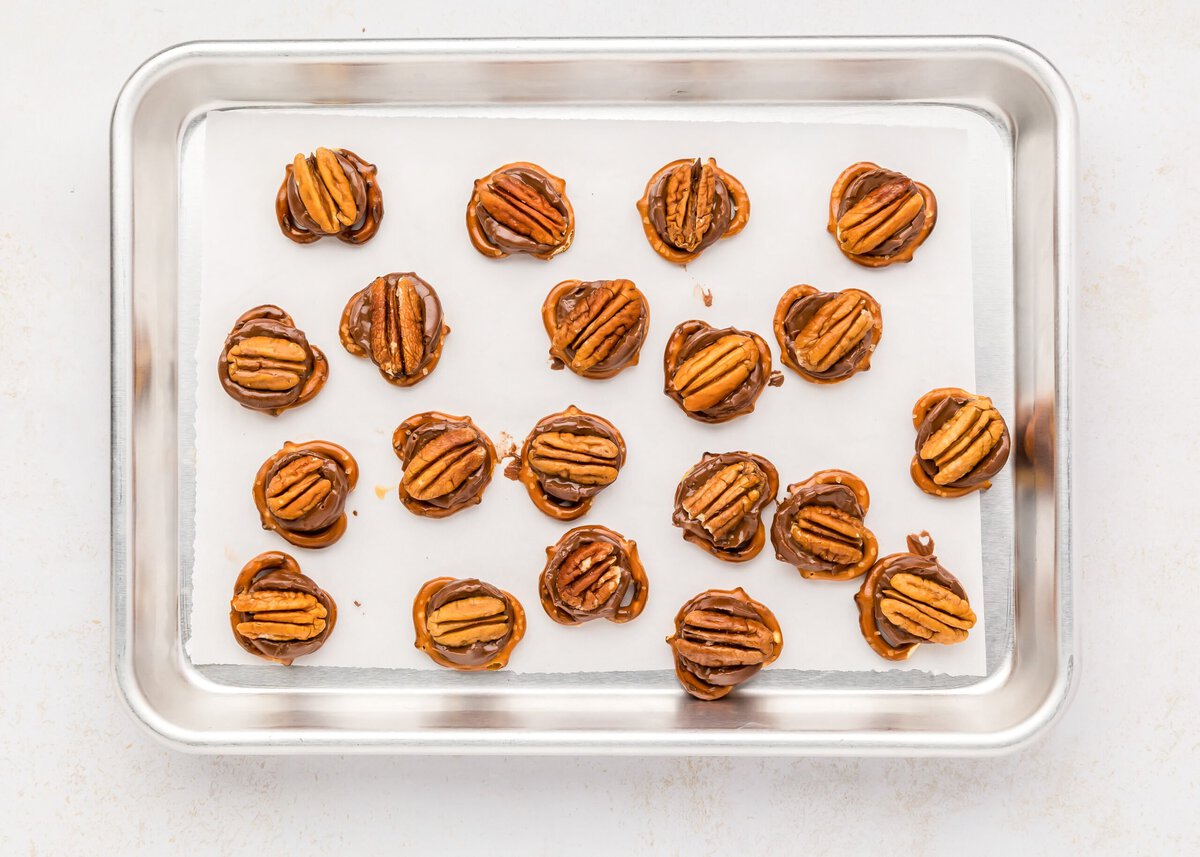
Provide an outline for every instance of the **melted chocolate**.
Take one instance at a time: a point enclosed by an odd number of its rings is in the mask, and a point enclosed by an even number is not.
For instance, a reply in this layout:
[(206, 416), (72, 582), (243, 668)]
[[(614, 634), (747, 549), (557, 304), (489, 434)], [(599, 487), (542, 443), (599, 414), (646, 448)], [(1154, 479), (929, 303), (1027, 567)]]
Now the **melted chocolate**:
[[(474, 215), (480, 230), (489, 244), (507, 253), (521, 253), (540, 255), (552, 253), (560, 245), (538, 243), (530, 237), (516, 232), (490, 215), (483, 204), (476, 199), (474, 206)], [(570, 223), (572, 212), (551, 178), (542, 172), (526, 167), (515, 166), (504, 169), (491, 177), (510, 175), (516, 177), (539, 192), (546, 201)]]
[(798, 335), (823, 306), (840, 296), (837, 292), (826, 293), (816, 292), (793, 301), (784, 314), (781, 327), (783, 332), (782, 340), (794, 366), (799, 366), (804, 374), (812, 378), (827, 381), (835, 381), (850, 377), (866, 365), (876, 345), (877, 327), (872, 324), (863, 339), (840, 359), (824, 371), (817, 371), (805, 365), (795, 350), (794, 344)]
[[(384, 378), (400, 386), (410, 386), (431, 373), (440, 358), (444, 338), (451, 330), (445, 325), (441, 302), (434, 288), (415, 273), (389, 273), (385, 278), (388, 289), (395, 289), (402, 279), (410, 281), (422, 305), (422, 321), (423, 355), (418, 365), (413, 371), (398, 376), (380, 371)], [(354, 354), (374, 359), (371, 349), (371, 308), (369, 298), (370, 285), (352, 296), (344, 311), (341, 323), (341, 337), (344, 345)]]
[[(618, 339), (613, 343), (609, 354), (585, 370), (574, 370), (585, 377), (594, 378), (607, 378), (616, 375), (620, 370), (637, 364), (639, 354), (647, 333), (649, 312), (644, 296), (637, 290), (642, 306), (642, 312), (636, 324), (620, 334)], [(582, 302), (599, 288), (612, 288), (612, 281), (569, 281), (559, 285), (565, 288), (553, 290), (547, 299), (550, 309), (552, 324), (548, 326), (548, 332), (553, 342), (556, 330), (566, 323)], [(575, 350), (569, 345), (563, 349), (561, 357), (550, 350), (555, 359), (552, 368), (560, 369), (575, 360)]]
[(758, 358), (746, 380), (721, 401), (709, 408), (698, 411), (689, 411), (684, 407), (684, 412), (693, 418), (706, 423), (720, 423), (752, 412), (758, 397), (769, 382), (776, 387), (783, 379), (772, 374), (770, 352), (764, 340), (757, 335), (730, 327), (717, 329), (700, 320), (690, 320), (682, 323), (675, 328), (668, 342), (664, 358), (665, 381), (664, 392), (683, 407), (683, 397), (674, 387), (672, 379), (676, 370), (696, 353), (726, 336), (736, 334), (749, 337), (758, 348)]
[[(543, 606), (550, 617), (561, 624), (578, 624), (596, 619), (605, 619), (620, 623), (631, 620), (640, 614), (646, 602), (648, 583), (644, 569), (638, 557), (635, 544), (614, 531), (600, 526), (576, 527), (563, 536), (555, 546), (547, 549), (547, 562), (540, 579), (539, 590)], [(598, 541), (612, 546), (615, 566), (619, 570), (620, 581), (608, 598), (593, 609), (585, 609), (577, 599), (564, 594), (560, 589), (558, 576), (564, 562), (576, 550)]]
[[(875, 189), (890, 181), (899, 179), (908, 182), (910, 186), (910, 193), (917, 190), (909, 178), (900, 173), (883, 169), (876, 169), (859, 175), (848, 185), (838, 205), (837, 216), (839, 220), (851, 208)], [(923, 205), (921, 209), (911, 222), (893, 234), (890, 238), (871, 250), (860, 255), (882, 257), (894, 255), (918, 238), (926, 220), (926, 210)]]
[[(966, 397), (950, 395), (930, 408), (918, 430), (915, 445), (917, 453), (916, 460), (932, 482), (938, 471), (936, 462), (919, 457), (920, 450), (926, 441), (964, 405), (970, 400)], [(956, 481), (946, 485), (946, 489), (969, 489), (986, 483), (1000, 471), (1007, 461), (1010, 451), (1010, 437), (1006, 424), (1000, 440), (973, 469)]]
[(781, 503), (772, 522), (771, 535), (777, 558), (794, 566), (797, 570), (830, 574), (838, 572), (843, 566), (818, 557), (800, 548), (791, 536), (791, 528), (800, 509), (812, 505), (831, 507), (859, 519), (864, 518), (866, 514), (852, 489), (846, 485), (809, 483), (799, 487), (789, 485), (790, 496)]
[[(781, 652), (783, 644), (779, 624), (773, 613), (763, 605), (749, 598), (742, 589), (732, 591), (708, 590), (685, 603), (676, 616), (674, 634), (667, 639), (675, 656), (675, 671), (680, 682), (688, 693), (702, 700), (714, 700), (724, 697), (736, 686), (753, 677), (765, 666), (775, 661)], [(687, 638), (686, 619), (690, 613), (701, 610), (724, 613), (734, 618), (760, 622), (775, 636), (769, 651), (763, 653), (760, 663), (720, 665), (698, 663), (682, 654), (678, 642)]]
[[(320, 350), (309, 344), (304, 333), (294, 326), (292, 318), (278, 306), (264, 305), (250, 310), (238, 318), (226, 339), (218, 361), (217, 371), (220, 383), (228, 395), (244, 407), (276, 415), (307, 402), (320, 391), (328, 375), (328, 364)], [(240, 343), (253, 337), (264, 337), (288, 341), (300, 346), (306, 355), (299, 373), (299, 383), (286, 390), (257, 389), (239, 384), (230, 375), (230, 351)]]
[(875, 625), (882, 639), (891, 646), (896, 647), (927, 642), (925, 639), (910, 633), (895, 625), (886, 618), (880, 607), (884, 591), (890, 588), (890, 580), (896, 574), (903, 572), (933, 581), (949, 590), (965, 601), (967, 597), (964, 589), (956, 577), (940, 565), (934, 555), (925, 556), (913, 553), (891, 555), (881, 561), (882, 568), (875, 582), (872, 594)]
[[(714, 189), (714, 204), (712, 220), (700, 243), (694, 250), (688, 251), (671, 242), (666, 223), (666, 184), (673, 170), (664, 170), (652, 183), (648, 193), (648, 205), (647, 216), (655, 231), (663, 243), (682, 252), (697, 254), (724, 236), (729, 226), (734, 208), (728, 188), (723, 179), (723, 174), (720, 170), (715, 171)], [(691, 170), (693, 183), (698, 180), (703, 166), (700, 158), (696, 158), (692, 163)]]
[(237, 632), (237, 625), (252, 620), (252, 614), (231, 610), (230, 619), (235, 638), (241, 647), (249, 653), (288, 665), (296, 658), (314, 652), (323, 645), (333, 630), (337, 616), (336, 605), (331, 597), (308, 577), (300, 572), (294, 558), (281, 552), (267, 552), (256, 557), (244, 567), (234, 587), (234, 597), (249, 592), (268, 590), (298, 591), (312, 596), (326, 609), (325, 628), (311, 639), (283, 641), (249, 638)]
[[(518, 601), (509, 594), (489, 584), (473, 578), (463, 579), (439, 578), (427, 582), (418, 593), (414, 603), (413, 616), (416, 635), (415, 645), (442, 666), (467, 671), (502, 669), (506, 664), (511, 652), (523, 637), (526, 623), (523, 609)], [(503, 636), (494, 640), (474, 642), (463, 646), (447, 646), (435, 641), (429, 632), (429, 618), (436, 610), (452, 602), (478, 596), (489, 596), (502, 601), (507, 618), (507, 630)]]
[[(745, 561), (757, 555), (765, 541), (765, 533), (762, 529), (761, 512), (774, 501), (778, 490), (778, 475), (773, 465), (763, 457), (743, 452), (716, 454), (706, 452), (699, 463), (692, 467), (681, 480), (676, 489), (672, 524), (683, 531), (685, 539), (701, 546), (719, 558), (731, 561)], [(718, 540), (683, 508), (683, 502), (721, 469), (740, 462), (750, 462), (757, 466), (767, 481), (762, 496), (744, 512), (737, 526)]]
[(448, 494), (419, 501), (409, 495), (403, 483), (399, 487), (400, 500), (411, 512), (428, 517), (444, 517), (480, 502), (487, 487), (491, 481), (496, 461), (496, 452), (490, 440), (469, 417), (456, 417), (436, 412), (428, 412), (411, 417), (398, 427), (393, 437), (393, 449), (405, 468), (426, 445), (448, 431), (467, 427), (476, 434), (478, 443), (482, 444), (486, 453), (486, 460), (467, 476), (459, 486)]
[[(383, 216), (382, 195), (375, 176), (376, 167), (348, 150), (334, 148), (333, 153), (343, 170), (353, 194), (356, 210), (356, 220), (335, 233), (326, 233), (309, 214), (299, 192), (291, 164), (287, 165), (285, 179), (277, 196), (276, 211), (280, 226), (285, 235), (298, 243), (310, 243), (330, 234), (347, 243), (363, 243), (373, 237)], [(307, 159), (315, 176), (317, 172), (315, 156), (310, 155)]]

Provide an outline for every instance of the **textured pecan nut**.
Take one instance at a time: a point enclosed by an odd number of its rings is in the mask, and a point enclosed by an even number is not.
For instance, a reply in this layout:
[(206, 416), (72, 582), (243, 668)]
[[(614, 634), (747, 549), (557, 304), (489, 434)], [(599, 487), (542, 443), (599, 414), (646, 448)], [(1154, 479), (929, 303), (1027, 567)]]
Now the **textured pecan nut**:
[(674, 653), (676, 674), (684, 689), (694, 697), (704, 700), (715, 700), (723, 697), (778, 658), (783, 646), (783, 637), (778, 621), (770, 610), (739, 588), (731, 591), (710, 590), (700, 594), (683, 605), (675, 619), (675, 631), (667, 640)]
[(230, 605), (230, 621), (237, 643), (251, 654), (289, 666), (296, 657), (312, 653), (322, 646), (332, 631), (336, 621), (336, 606), (331, 597), (301, 572), (295, 559), (288, 554), (273, 551), (258, 555), (243, 568), (237, 579)]
[(864, 519), (871, 503), (865, 483), (855, 475), (842, 470), (822, 470), (804, 481), (787, 486), (788, 496), (776, 509), (771, 529), (771, 536), (777, 559), (792, 565), (806, 578), (844, 580), (860, 576), (870, 568), (878, 555), (875, 535), (866, 527)]
[(765, 341), (757, 335), (732, 328), (716, 329), (701, 320), (685, 321), (676, 327), (668, 341), (664, 356), (665, 393), (679, 404), (688, 417), (707, 423), (721, 423), (753, 411), (758, 398), (765, 386), (781, 384), (782, 376), (772, 372), (770, 351)]
[(640, 350), (646, 335), (649, 319), (648, 305), (644, 296), (630, 280), (585, 281), (569, 280), (558, 284), (549, 293), (542, 307), (543, 322), (551, 341), (552, 368), (559, 369), (565, 367), (582, 377), (598, 379), (612, 377), (623, 369), (637, 364)]
[(682, 530), (684, 539), (698, 545), (722, 560), (733, 562), (747, 561), (758, 554), (766, 542), (760, 514), (775, 498), (778, 492), (778, 475), (773, 465), (762, 457), (744, 452), (730, 452), (722, 454), (708, 453), (684, 475), (676, 488), (673, 524)]
[(908, 262), (933, 229), (937, 215), (936, 197), (928, 187), (900, 173), (884, 169), (870, 162), (859, 162), (844, 170), (834, 184), (830, 198), (829, 231), (834, 235), (843, 254), (856, 263), (869, 267), (883, 267), (896, 262)]
[(1006, 423), (989, 398), (971, 394), (958, 388), (938, 388), (927, 393), (914, 405), (913, 418), (917, 431), (916, 452), (910, 470), (914, 482), (926, 493), (943, 497), (956, 497), (990, 487), (990, 481), (1003, 467), (1009, 457), (1010, 439)]
[(328, 236), (334, 236), (346, 243), (359, 244), (366, 242), (377, 233), (383, 214), (382, 195), (376, 177), (376, 168), (348, 150), (319, 148), (307, 157), (299, 153), (286, 168), (284, 180), (276, 196), (276, 216), (283, 234), (296, 243), (307, 244)]
[(339, 333), (343, 345), (352, 355), (370, 358), (384, 378), (394, 385), (405, 387), (416, 384), (433, 372), (439, 361), (445, 337), (451, 330), (444, 323), (441, 303), (433, 287), (414, 273), (391, 273), (375, 279), (371, 284), (351, 297), (343, 312)]
[(823, 293), (809, 285), (797, 285), (786, 291), (778, 303), (774, 319), (774, 331), (781, 350), (781, 361), (806, 380), (815, 383), (837, 383), (870, 368), (870, 360), (882, 337), (882, 314), (878, 303), (868, 293), (852, 289), (841, 292)]
[(495, 448), (486, 434), (468, 417), (453, 416), (437, 412), (426, 412), (409, 417), (393, 433), (393, 449), (405, 469), (399, 485), (399, 499), (409, 511), (422, 516), (438, 518), (447, 516), (479, 503), (492, 477), (497, 458)]
[(293, 545), (311, 548), (325, 547), (339, 540), (346, 527), (345, 503), (348, 495), (356, 486), (358, 470), (356, 461), (343, 447), (324, 441), (312, 441), (301, 444), (286, 443), (282, 449), (262, 464), (255, 478), (253, 493), (264, 529), (273, 530)]
[(599, 492), (615, 481), (625, 460), (626, 450), (623, 438), (615, 426), (604, 418), (582, 411), (573, 405), (564, 411), (545, 417), (536, 424), (524, 442), (516, 467), (505, 472), (523, 483), (536, 507), (546, 514), (559, 520), (573, 520), (586, 513)]
[(565, 625), (574, 625), (601, 618), (617, 623), (627, 622), (639, 615), (645, 606), (648, 592), (648, 581), (634, 542), (607, 528), (599, 526), (585, 526), (571, 529), (553, 546), (547, 548), (547, 562), (540, 579), (539, 590), (542, 605), (552, 620)]
[(745, 189), (737, 179), (717, 166), (716, 161), (710, 158), (706, 161), (697, 158), (676, 160), (664, 166), (651, 177), (637, 206), (642, 218), (645, 234), (653, 249), (661, 256), (671, 262), (682, 264), (692, 260), (717, 240), (737, 234), (744, 228), (749, 217), (750, 205)]
[(549, 259), (569, 248), (574, 236), (574, 214), (565, 192), (565, 182), (533, 163), (516, 162), (501, 167), (475, 182), (473, 194), (467, 206), (466, 219), (468, 233), (475, 248), (484, 255), (495, 258), (502, 258), (514, 253), (528, 254), (543, 259)]
[(940, 565), (933, 553), (935, 545), (927, 532), (907, 537), (909, 552), (889, 555), (874, 564), (855, 597), (860, 613), (860, 627), (864, 637), (874, 651), (889, 660), (905, 660), (922, 643), (956, 644), (965, 640), (977, 620), (963, 587), (956, 577)]
[(303, 332), (296, 328), (291, 317), (277, 306), (263, 305), (249, 310), (238, 318), (226, 339), (217, 366), (218, 376), (224, 390), (237, 402), (247, 408), (275, 415), (311, 400), (322, 388), (328, 376), (328, 364), (321, 350), (309, 344)]
[(497, 670), (505, 667), (512, 651), (525, 633), (525, 616), (521, 605), (512, 595), (477, 579), (456, 579), (444, 577), (431, 580), (422, 587), (414, 600), (413, 617), (417, 648), (423, 651), (439, 665), (463, 671)]

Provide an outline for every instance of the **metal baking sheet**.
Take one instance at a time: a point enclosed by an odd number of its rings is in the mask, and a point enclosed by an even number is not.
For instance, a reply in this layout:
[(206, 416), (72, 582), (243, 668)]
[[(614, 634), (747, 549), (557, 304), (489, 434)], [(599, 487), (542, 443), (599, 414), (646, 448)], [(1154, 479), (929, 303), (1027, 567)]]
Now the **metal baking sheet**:
[[(1045, 60), (1016, 43), (987, 38), (907, 38), (238, 43), (187, 44), (155, 57), (135, 73), (119, 99), (113, 121), (114, 669), (130, 708), (154, 733), (183, 748), (221, 751), (589, 752), (600, 753), (965, 753), (1008, 748), (1029, 739), (1062, 711), (1076, 664), (1072, 631), (1069, 492), (1069, 297), (1074, 170), (1074, 112), (1066, 86)], [(801, 122), (945, 122), (965, 129), (971, 140), (970, 213), (978, 386), (1006, 404), (1016, 443), (1010, 477), (983, 498), (987, 675), (954, 678), (917, 671), (885, 673), (771, 669), (718, 705), (699, 704), (681, 695), (669, 671), (482, 676), (339, 667), (286, 670), (244, 665), (196, 666), (185, 653), (194, 507), (193, 377), (188, 318), (199, 282), (199, 192), (207, 121), (221, 110), (278, 108), (394, 114), (447, 110), (451, 115), (745, 121), (786, 114)]]

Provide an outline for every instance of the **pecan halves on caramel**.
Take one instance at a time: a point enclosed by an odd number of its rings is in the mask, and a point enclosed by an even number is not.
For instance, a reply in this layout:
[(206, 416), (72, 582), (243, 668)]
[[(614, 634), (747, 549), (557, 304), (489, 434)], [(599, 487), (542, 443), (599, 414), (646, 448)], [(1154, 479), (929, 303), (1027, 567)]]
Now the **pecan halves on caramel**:
[(290, 543), (299, 547), (322, 548), (334, 543), (342, 536), (346, 527), (345, 502), (357, 483), (358, 469), (355, 459), (342, 446), (324, 441), (311, 441), (298, 444), (287, 442), (282, 449), (265, 461), (255, 476), (253, 494), (264, 529), (273, 530)]
[(676, 674), (684, 690), (700, 700), (720, 699), (778, 658), (783, 648), (783, 636), (777, 619), (770, 610), (739, 588), (731, 591), (709, 590), (698, 595), (683, 605), (675, 619), (675, 631), (666, 641), (674, 653)]
[(574, 213), (565, 191), (565, 180), (552, 175), (536, 164), (516, 162), (501, 167), (476, 182), (466, 210), (466, 222), (469, 236), (476, 249), (485, 256), (500, 258), (513, 254), (526, 254), (546, 260), (568, 249), (574, 238)]
[(630, 280), (618, 279), (586, 282), (571, 280), (560, 283), (549, 292), (542, 308), (543, 323), (551, 342), (552, 368), (559, 369), (566, 367), (579, 376), (594, 379), (610, 378), (626, 368), (637, 364), (640, 350), (645, 339), (649, 322), (649, 308), (643, 293)]
[(548, 616), (559, 624), (575, 625), (601, 618), (617, 623), (630, 621), (642, 613), (648, 594), (648, 581), (634, 542), (603, 526), (581, 526), (568, 531), (556, 545), (547, 548), (547, 561), (539, 581), (540, 600)]
[(659, 169), (648, 181), (643, 196), (637, 204), (646, 236), (652, 248), (665, 259), (676, 264), (685, 264), (721, 238), (733, 236), (742, 230), (748, 221), (750, 205), (745, 189), (737, 179), (717, 166), (716, 160), (678, 159)]
[(698, 545), (720, 559), (731, 562), (744, 562), (757, 555), (765, 543), (766, 534), (761, 521), (761, 513), (777, 496), (779, 484), (776, 468), (764, 458), (744, 452), (731, 452), (722, 454), (705, 453), (702, 459), (685, 474), (677, 486), (672, 523), (683, 531), (683, 539)]
[(826, 293), (808, 285), (796, 285), (787, 290), (778, 303), (774, 318), (774, 331), (781, 350), (780, 360), (807, 381), (822, 384), (837, 383), (870, 368), (871, 358), (882, 337), (882, 313), (879, 305), (871, 295), (856, 289)]
[(383, 216), (382, 194), (376, 176), (376, 167), (348, 150), (319, 148), (307, 157), (299, 153), (285, 169), (285, 178), (276, 196), (276, 215), (282, 233), (295, 243), (307, 244), (332, 235), (345, 243), (358, 244), (365, 243), (376, 234)]
[(834, 236), (842, 253), (854, 262), (867, 267), (884, 267), (896, 262), (908, 262), (933, 229), (937, 218), (936, 197), (930, 188), (903, 175), (869, 162), (859, 162), (840, 173), (831, 191), (828, 229)]
[(524, 441), (518, 462), (506, 474), (523, 482), (535, 506), (550, 517), (564, 521), (573, 520), (587, 513), (596, 495), (616, 480), (626, 456), (626, 447), (620, 432), (611, 422), (597, 415), (584, 412), (573, 405), (561, 412), (546, 416), (537, 423)]
[(877, 556), (876, 536), (865, 526), (864, 520), (870, 505), (870, 497), (865, 484), (855, 475), (843, 470), (822, 470), (802, 482), (787, 486), (788, 496), (777, 506), (771, 528), (771, 537), (777, 559), (793, 566), (807, 579), (848, 580), (862, 575), (872, 566)]
[(963, 587), (956, 577), (939, 564), (933, 553), (934, 543), (927, 532), (908, 536), (909, 552), (893, 554), (882, 558), (872, 566), (855, 598), (860, 614), (860, 628), (865, 640), (876, 653), (889, 660), (905, 660), (922, 643), (954, 644), (964, 641), (977, 621)]
[(958, 388), (938, 388), (927, 393), (914, 405), (913, 422), (917, 430), (916, 451), (910, 469), (913, 480), (926, 493), (941, 497), (957, 497), (990, 487), (990, 480), (1005, 466), (1010, 450), (1010, 438), (1006, 423), (989, 398), (975, 395)]
[(434, 371), (440, 358), (445, 338), (451, 329), (444, 323), (441, 303), (434, 288), (416, 273), (391, 273), (380, 277), (350, 298), (341, 317), (339, 333), (342, 344), (353, 355), (370, 359), (385, 379), (396, 386), (407, 387), (418, 383)]
[(322, 351), (309, 343), (304, 333), (295, 327), (292, 318), (278, 306), (264, 305), (249, 310), (238, 318), (226, 339), (217, 366), (219, 380), (227, 394), (245, 408), (275, 415), (306, 403), (320, 391), (328, 377), (328, 364)]
[(252, 655), (289, 666), (295, 658), (312, 653), (321, 647), (332, 632), (337, 618), (336, 605), (331, 597), (301, 572), (296, 559), (285, 553), (272, 551), (258, 555), (243, 567), (234, 585), (234, 594), (230, 604), (230, 621), (235, 639), (242, 648)]
[(478, 504), (491, 480), (497, 459), (496, 451), (490, 439), (469, 417), (449, 415), (437, 412), (426, 412), (409, 417), (394, 432), (392, 442), (394, 451), (404, 468), (398, 491), (401, 503), (411, 512), (424, 517), (441, 518)]
[(509, 593), (475, 578), (461, 579), (442, 577), (428, 581), (419, 591), (414, 601), (413, 614), (416, 647), (441, 666), (462, 671), (494, 671), (505, 667), (514, 648), (524, 635), (526, 622), (522, 605)]
[(690, 320), (677, 326), (668, 341), (664, 355), (665, 394), (677, 402), (688, 417), (707, 423), (721, 423), (753, 411), (757, 400), (766, 386), (781, 383), (782, 375), (772, 372), (771, 353), (765, 341), (756, 334), (731, 328), (717, 329), (700, 320)]

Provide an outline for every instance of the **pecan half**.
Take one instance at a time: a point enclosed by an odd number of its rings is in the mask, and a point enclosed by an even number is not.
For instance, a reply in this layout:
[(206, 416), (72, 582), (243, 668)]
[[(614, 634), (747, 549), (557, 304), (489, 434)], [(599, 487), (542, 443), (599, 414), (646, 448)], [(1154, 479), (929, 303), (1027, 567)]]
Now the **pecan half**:
[(416, 638), (415, 645), (441, 666), (464, 671), (497, 670), (505, 667), (512, 651), (524, 635), (525, 617), (522, 606), (512, 595), (480, 580), (443, 577), (427, 581), (414, 599), (413, 618)]
[(467, 206), (466, 219), (469, 236), (476, 249), (484, 255), (500, 259), (514, 253), (528, 254), (543, 259), (549, 259), (569, 248), (574, 236), (574, 214), (565, 192), (565, 182), (533, 163), (516, 162), (501, 167), (475, 182), (473, 194)]
[(552, 369), (568, 368), (581, 377), (598, 379), (612, 377), (625, 368), (636, 365), (649, 323), (649, 308), (644, 296), (630, 280), (609, 280), (586, 282), (567, 280), (551, 289), (542, 307), (543, 322), (551, 341)]
[(582, 411), (573, 405), (563, 411), (545, 417), (536, 424), (524, 442), (515, 476), (523, 483), (536, 507), (546, 514), (559, 520), (573, 520), (585, 514), (590, 508), (596, 494), (615, 481), (625, 460), (626, 451), (623, 438), (615, 426), (604, 418)]
[(666, 639), (674, 654), (676, 675), (685, 690), (694, 697), (704, 700), (715, 700), (723, 697), (779, 657), (783, 646), (783, 637), (778, 621), (770, 610), (739, 588), (731, 591), (709, 590), (686, 602), (676, 616), (674, 633)]
[(906, 660), (920, 643), (954, 644), (965, 640), (977, 620), (964, 590), (957, 578), (939, 564), (933, 553), (934, 543), (927, 532), (907, 537), (909, 552), (889, 555), (874, 564), (855, 597), (860, 613), (860, 626), (865, 639), (874, 651), (889, 660)]
[(870, 359), (882, 336), (882, 313), (879, 305), (868, 293), (853, 289), (840, 292), (823, 293), (808, 285), (796, 285), (787, 290), (778, 303), (774, 318), (774, 331), (781, 350), (781, 361), (805, 380), (815, 383), (837, 383), (870, 368)]
[(339, 539), (346, 528), (345, 501), (357, 482), (358, 468), (354, 459), (343, 447), (324, 441), (311, 441), (303, 444), (285, 443), (283, 448), (264, 462), (255, 477), (253, 494), (264, 529), (273, 530), (293, 545), (310, 548), (326, 547)]
[(426, 412), (409, 417), (393, 432), (393, 451), (405, 467), (399, 486), (399, 496), (403, 505), (414, 514), (436, 518), (447, 516), (479, 503), (492, 478), (497, 456), (491, 440), (469, 417), (452, 416), (438, 412)]
[(288, 554), (273, 551), (260, 554), (244, 566), (237, 579), (230, 605), (230, 621), (236, 641), (246, 651), (259, 657), (289, 666), (296, 657), (312, 653), (322, 646), (334, 628), (337, 612), (333, 599), (309, 578), (302, 574), (295, 559)]
[(719, 423), (752, 412), (758, 397), (768, 384), (776, 385), (782, 381), (780, 374), (771, 372), (771, 354), (766, 342), (756, 334), (731, 328), (717, 329), (702, 321), (691, 320), (677, 326), (668, 341), (664, 356), (665, 393), (677, 402), (689, 417), (706, 423)]
[(342, 314), (339, 331), (343, 346), (353, 355), (371, 359), (385, 379), (397, 386), (412, 386), (427, 377), (437, 366), (446, 336), (451, 330), (444, 323), (441, 303), (433, 287), (413, 272), (389, 274), (375, 279), (371, 284), (351, 297)]
[(276, 215), (282, 233), (295, 243), (307, 244), (332, 235), (345, 243), (360, 244), (370, 240), (378, 230), (383, 214), (382, 194), (376, 176), (376, 167), (346, 149), (319, 148), (307, 157), (299, 153), (285, 169), (285, 178), (276, 196)]
[(651, 177), (637, 206), (642, 218), (645, 234), (655, 252), (669, 261), (682, 265), (695, 258), (705, 249), (718, 240), (735, 235), (743, 229), (749, 217), (750, 205), (745, 189), (737, 179), (717, 166), (716, 161), (710, 158), (706, 161), (697, 158), (676, 160), (664, 166)]
[(910, 261), (915, 251), (926, 239), (936, 223), (937, 211), (936, 198), (930, 188), (900, 173), (884, 169), (871, 162), (860, 162), (849, 167), (840, 174), (831, 191), (828, 230), (834, 235), (843, 254), (854, 262), (867, 267), (883, 267), (893, 263)]
[(990, 487), (990, 480), (1005, 466), (1010, 450), (1010, 439), (1006, 423), (989, 398), (968, 393), (958, 388), (941, 388), (930, 391), (914, 405), (913, 418), (917, 431), (916, 452), (910, 470), (914, 482), (924, 491), (935, 496), (956, 497)]
[(762, 457), (744, 452), (730, 452), (722, 454), (708, 453), (681, 478), (676, 490), (673, 524), (683, 530), (684, 539), (698, 545), (722, 560), (733, 562), (747, 561), (758, 554), (765, 543), (765, 532), (762, 526), (761, 513), (766, 506), (774, 501), (778, 491), (778, 474), (773, 465)]
[(846, 580), (860, 576), (870, 568), (878, 555), (875, 535), (865, 526), (864, 519), (871, 503), (865, 483), (855, 475), (842, 470), (822, 470), (804, 481), (787, 486), (788, 496), (776, 509), (771, 529), (771, 536), (777, 559), (792, 565), (807, 579)]
[(292, 318), (278, 306), (264, 305), (249, 310), (238, 318), (226, 339), (217, 366), (218, 377), (226, 393), (245, 408), (275, 415), (308, 402), (320, 391), (328, 377), (328, 366), (324, 353), (309, 343), (304, 333), (295, 327)]
[(555, 546), (547, 547), (547, 562), (540, 579), (539, 590), (542, 605), (552, 620), (565, 625), (574, 625), (601, 618), (617, 623), (624, 623), (637, 617), (645, 607), (648, 591), (648, 581), (634, 542), (607, 528), (599, 526), (583, 526), (568, 531)]

